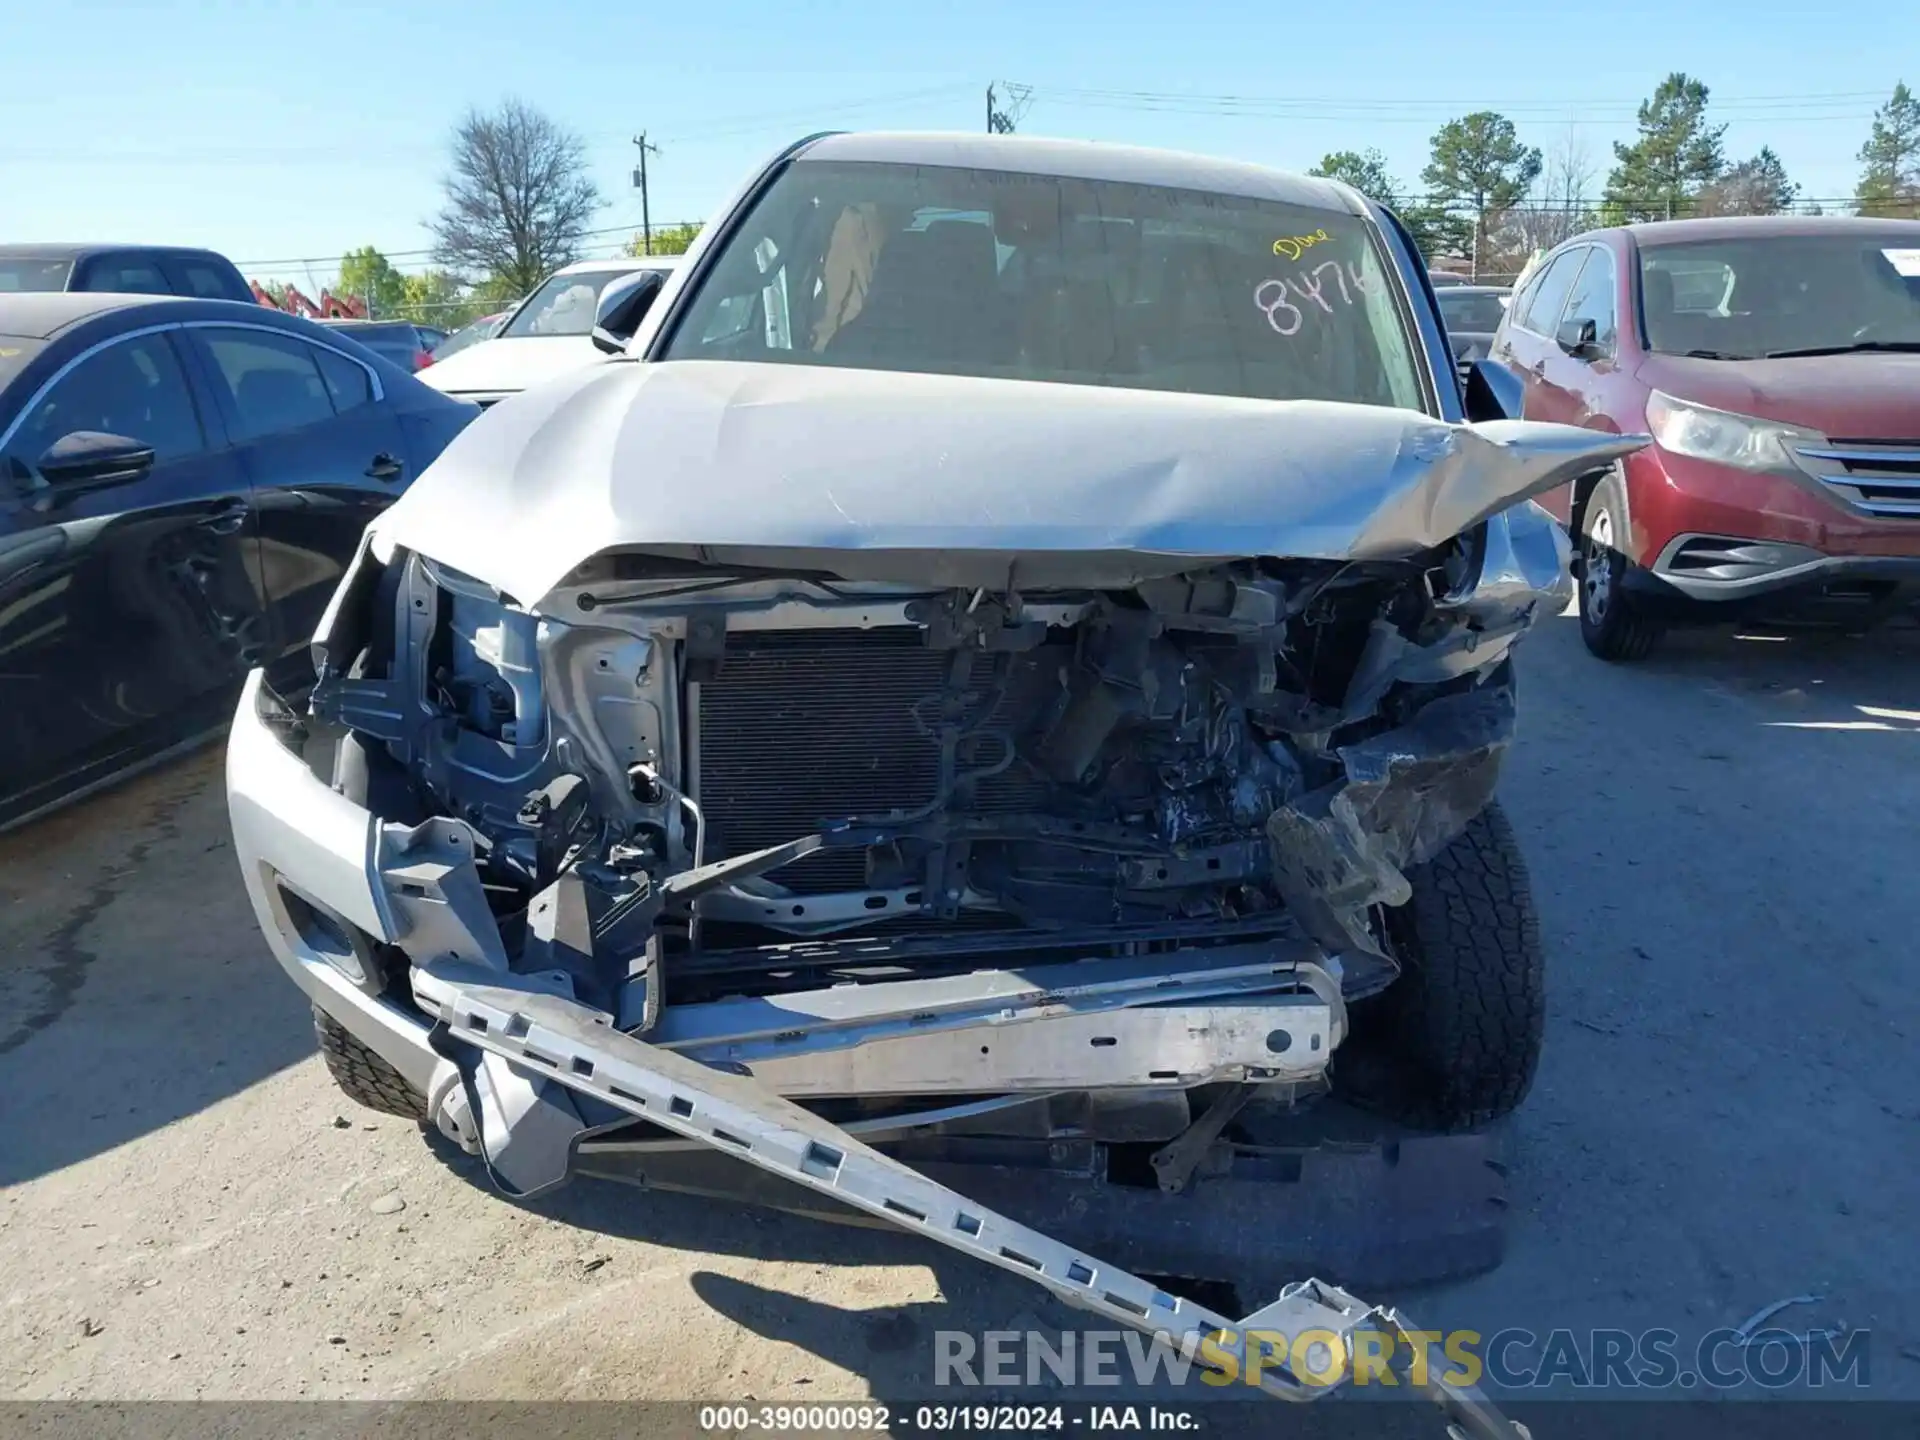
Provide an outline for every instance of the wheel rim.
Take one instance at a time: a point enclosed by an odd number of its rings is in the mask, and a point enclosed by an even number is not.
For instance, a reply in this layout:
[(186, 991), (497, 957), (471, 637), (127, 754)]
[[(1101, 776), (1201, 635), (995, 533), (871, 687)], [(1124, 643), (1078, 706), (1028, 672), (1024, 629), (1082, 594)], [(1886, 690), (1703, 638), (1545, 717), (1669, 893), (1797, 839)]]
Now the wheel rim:
[(1615, 577), (1613, 561), (1613, 528), (1610, 514), (1602, 508), (1591, 517), (1584, 547), (1582, 574), (1583, 596), (1587, 615), (1595, 622), (1603, 622), (1610, 606)]

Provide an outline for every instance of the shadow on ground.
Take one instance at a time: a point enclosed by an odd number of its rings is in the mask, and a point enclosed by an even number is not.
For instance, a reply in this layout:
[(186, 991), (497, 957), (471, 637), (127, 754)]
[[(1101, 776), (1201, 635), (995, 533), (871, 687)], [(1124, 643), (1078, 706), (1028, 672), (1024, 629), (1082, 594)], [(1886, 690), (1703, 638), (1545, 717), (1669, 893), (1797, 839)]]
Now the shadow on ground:
[(218, 749), (197, 756), (0, 838), (0, 1188), (73, 1164), (220, 1102), (314, 1052), (308, 1009), (269, 958), (248, 905), (229, 843)]
[(1685, 630), (1670, 632), (1646, 660), (1616, 669), (1624, 675), (1642, 674), (1646, 683), (1664, 689), (1674, 684), (1755, 704), (1769, 712), (1760, 721), (1774, 727), (1840, 734), (1920, 734), (1920, 628), (1902, 625), (1852, 637), (1831, 630), (1764, 628)]
[[(1908, 1079), (1920, 1020), (1911, 973), (1920, 897), (1909, 876), (1920, 847), (1920, 768), (1906, 762), (1920, 707), (1920, 636), (1676, 634), (1643, 665), (1610, 667), (1584, 654), (1572, 619), (1550, 621), (1522, 652), (1522, 732), (1501, 787), (1532, 866), (1550, 952), (1550, 1016), (1541, 1079), (1517, 1118), (1514, 1246), (1500, 1270), (1418, 1302), (1416, 1316), (1430, 1326), (1699, 1331), (1740, 1321), (1771, 1299), (1814, 1292), (1827, 1297), (1806, 1319), (1874, 1330), (1877, 1393), (1920, 1394), (1920, 1368), (1900, 1357), (1920, 1345), (1920, 1250), (1911, 1239), (1920, 1175), (1911, 1162), (1920, 1116)], [(227, 843), (216, 756), (207, 755), (0, 842), (0, 1186), (64, 1167), (227, 1099), (313, 1052), (305, 1005), (263, 951)], [(870, 1310), (826, 1305), (703, 1274), (702, 1299), (742, 1325), (872, 1375), (877, 1394), (906, 1396), (932, 1378), (930, 1333), (944, 1323), (1049, 1331), (1074, 1321), (1034, 1287), (899, 1236), (601, 1184), (581, 1184), (533, 1207), (566, 1224), (681, 1250), (783, 1262), (932, 1267), (945, 1301)]]

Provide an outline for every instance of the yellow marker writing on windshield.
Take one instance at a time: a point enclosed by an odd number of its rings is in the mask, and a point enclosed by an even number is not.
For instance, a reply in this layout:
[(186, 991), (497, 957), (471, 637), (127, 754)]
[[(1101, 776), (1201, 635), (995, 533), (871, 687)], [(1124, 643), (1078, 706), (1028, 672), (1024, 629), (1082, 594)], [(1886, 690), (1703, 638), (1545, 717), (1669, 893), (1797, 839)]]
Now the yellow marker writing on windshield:
[(1273, 243), (1273, 253), (1289, 260), (1297, 260), (1310, 248), (1329, 239), (1327, 232), (1323, 228), (1309, 234), (1282, 237)]

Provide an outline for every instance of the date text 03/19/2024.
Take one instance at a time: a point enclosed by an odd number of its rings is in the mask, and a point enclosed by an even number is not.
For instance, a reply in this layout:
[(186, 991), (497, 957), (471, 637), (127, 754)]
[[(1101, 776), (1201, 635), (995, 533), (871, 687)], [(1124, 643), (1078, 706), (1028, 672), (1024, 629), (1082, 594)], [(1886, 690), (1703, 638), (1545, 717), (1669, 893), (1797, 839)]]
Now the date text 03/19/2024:
[(1202, 1423), (1193, 1412), (1177, 1407), (1129, 1405), (1039, 1405), (927, 1404), (908, 1408), (877, 1404), (808, 1405), (742, 1405), (701, 1406), (697, 1419), (701, 1432), (722, 1436), (810, 1433), (842, 1434), (959, 1433), (993, 1434), (1146, 1431), (1174, 1433), (1199, 1431)]

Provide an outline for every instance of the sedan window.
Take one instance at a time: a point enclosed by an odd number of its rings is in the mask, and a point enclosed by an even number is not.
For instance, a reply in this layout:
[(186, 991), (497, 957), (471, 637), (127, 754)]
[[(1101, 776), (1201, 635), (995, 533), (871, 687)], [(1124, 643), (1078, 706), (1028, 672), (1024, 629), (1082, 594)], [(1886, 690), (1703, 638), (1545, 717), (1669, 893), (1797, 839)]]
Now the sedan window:
[(123, 436), (151, 445), (159, 462), (179, 458), (204, 450), (205, 441), (188, 382), (165, 334), (150, 334), (112, 343), (86, 359), (58, 381), (30, 412), (8, 450), (31, 463), (65, 435), (84, 431)]
[(364, 366), (324, 347), (315, 347), (313, 352), (335, 411), (341, 413), (371, 403), (374, 397), (370, 374)]
[(1589, 248), (1582, 246), (1561, 253), (1533, 285), (1525, 301), (1525, 313), (1516, 315), (1515, 323), (1535, 334), (1551, 337), (1554, 333), (1566, 300)]
[(1611, 352), (1615, 344), (1617, 328), (1615, 272), (1611, 252), (1595, 247), (1566, 305), (1565, 316), (1566, 321), (1590, 321), (1594, 324), (1597, 344), (1603, 351)]
[(215, 327), (200, 332), (231, 397), (238, 422), (238, 439), (247, 440), (290, 431), (334, 417), (334, 404), (320, 370), (314, 348), (294, 338), (266, 332)]

